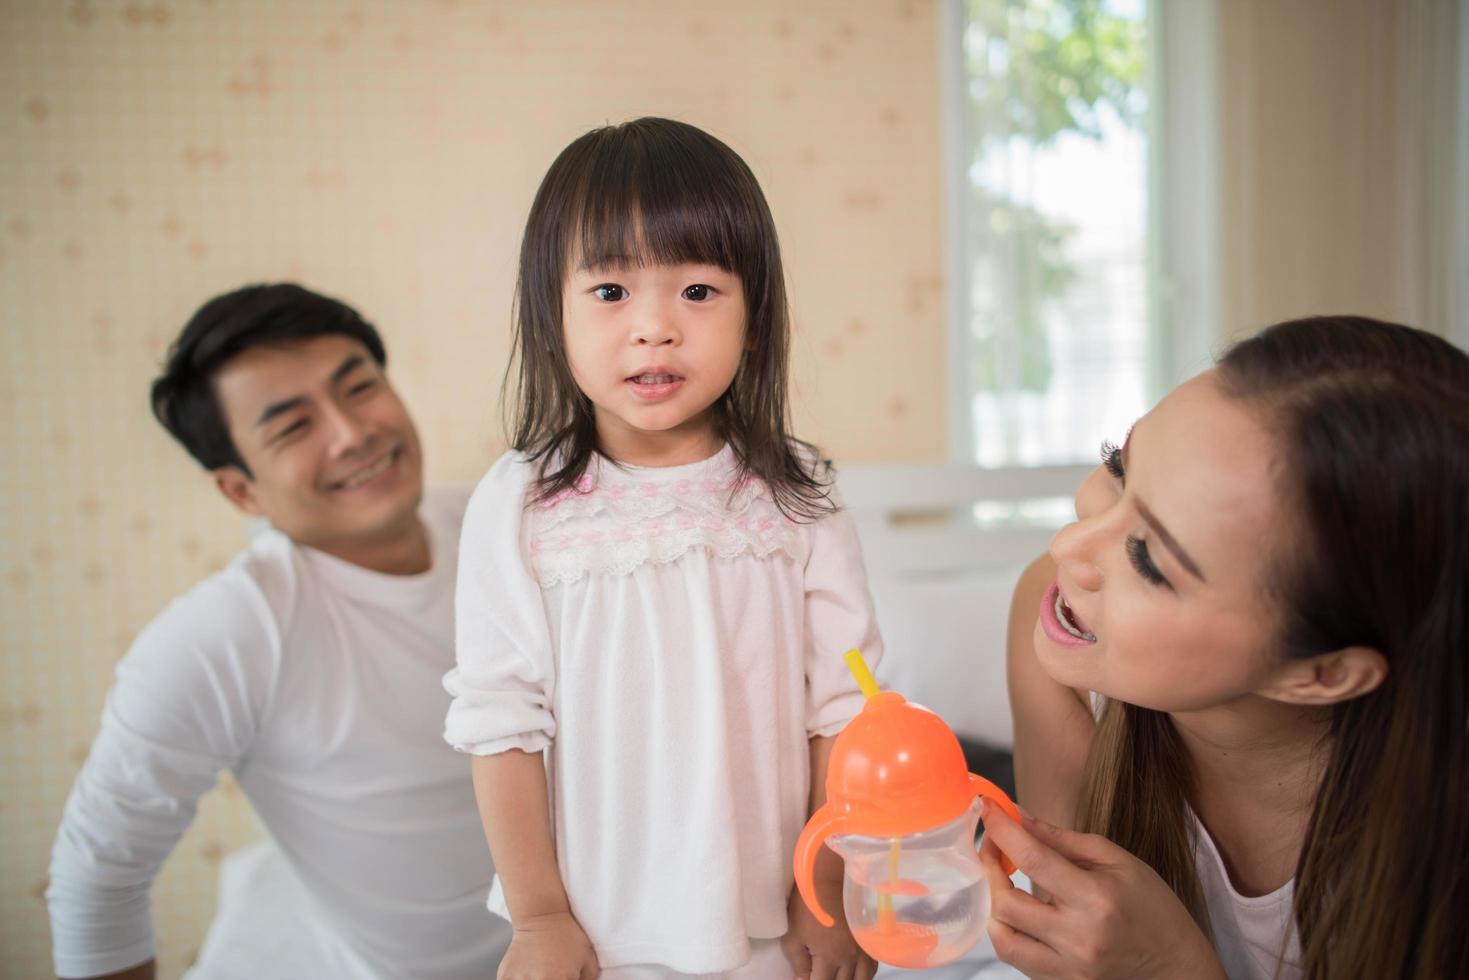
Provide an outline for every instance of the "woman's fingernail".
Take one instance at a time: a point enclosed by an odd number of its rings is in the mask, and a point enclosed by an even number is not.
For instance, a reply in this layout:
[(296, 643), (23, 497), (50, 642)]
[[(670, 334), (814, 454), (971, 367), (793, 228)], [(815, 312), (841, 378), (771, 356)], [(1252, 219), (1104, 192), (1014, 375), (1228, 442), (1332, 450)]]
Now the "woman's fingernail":
[(980, 816), (982, 820), (986, 820), (990, 813), (993, 805), (987, 798), (981, 797)]

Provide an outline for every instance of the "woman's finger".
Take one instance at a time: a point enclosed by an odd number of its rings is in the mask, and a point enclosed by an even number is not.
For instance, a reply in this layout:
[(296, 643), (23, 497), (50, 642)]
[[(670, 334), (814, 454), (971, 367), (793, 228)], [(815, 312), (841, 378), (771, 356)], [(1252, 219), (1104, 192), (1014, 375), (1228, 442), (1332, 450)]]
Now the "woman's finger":
[(1001, 894), (1015, 887), (1009, 876), (1004, 873), (1000, 860), (1000, 853), (991, 840), (986, 837), (982, 842), (979, 852), (980, 863), (984, 871), (989, 889), (992, 896)]
[[(1054, 906), (1035, 897), (1012, 884), (1007, 888), (997, 889), (991, 884), (991, 919), (999, 921), (1048, 945), (1052, 945), (1056, 931), (1060, 925), (1059, 919), (1060, 913)], [(1003, 875), (996, 852), (981, 850), (980, 859), (989, 881)]]
[(1062, 897), (1075, 894), (1085, 886), (1085, 873), (1065, 857), (1055, 851), (1014, 821), (999, 808), (986, 802), (982, 811), (985, 828), (985, 838), (996, 846), (1022, 871), (1033, 881), (1053, 896)]
[(1027, 817), (1023, 828), (1040, 842), (1073, 863), (1084, 867), (1117, 863), (1118, 855), (1127, 853), (1116, 844), (1099, 835), (1080, 833)]
[(1038, 940), (1003, 923), (992, 919), (988, 925), (988, 932), (997, 955), (1002, 961), (1014, 967), (1030, 978), (1056, 976), (1062, 961), (1055, 951)]

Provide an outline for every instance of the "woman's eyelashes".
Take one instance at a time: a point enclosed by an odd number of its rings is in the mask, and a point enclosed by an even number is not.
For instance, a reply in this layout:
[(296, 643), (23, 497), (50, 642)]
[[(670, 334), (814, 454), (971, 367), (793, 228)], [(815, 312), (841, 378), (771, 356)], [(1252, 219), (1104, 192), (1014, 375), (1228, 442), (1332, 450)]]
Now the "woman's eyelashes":
[(1151, 558), (1147, 544), (1144, 540), (1135, 536), (1129, 536), (1126, 540), (1125, 548), (1130, 562), (1142, 578), (1153, 585), (1161, 585), (1171, 588), (1170, 584), (1157, 567)]
[[(1125, 548), (1130, 562), (1141, 577), (1151, 584), (1165, 586), (1171, 588), (1171, 583), (1165, 578), (1152, 559), (1146, 542), (1139, 537), (1129, 535), (1125, 542)], [(1101, 458), (1103, 466), (1119, 483), (1126, 481), (1121, 449), (1110, 441), (1104, 441), (1101, 448)]]

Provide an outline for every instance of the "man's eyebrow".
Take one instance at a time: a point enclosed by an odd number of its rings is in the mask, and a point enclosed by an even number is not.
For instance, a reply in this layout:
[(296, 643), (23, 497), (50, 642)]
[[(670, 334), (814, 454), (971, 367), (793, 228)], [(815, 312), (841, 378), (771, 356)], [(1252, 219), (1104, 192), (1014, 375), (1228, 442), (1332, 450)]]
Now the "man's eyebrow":
[(1198, 566), (1176, 540), (1140, 500), (1133, 499), (1138, 511), (1144, 520), (1173, 555), (1184, 569), (1189, 572), (1201, 582), (1207, 582)]
[[(255, 424), (257, 428), (284, 413), (300, 407), (308, 400), (302, 395), (268, 404), (257, 419)], [(353, 354), (346, 357), (330, 376), (331, 383), (335, 384), (366, 363), (362, 355)]]
[(258, 418), (255, 424), (257, 428), (265, 424), (275, 417), (304, 405), (307, 400), (303, 397), (298, 396), (267, 405)]
[(357, 368), (361, 366), (365, 363), (365, 359), (359, 354), (353, 354), (344, 359), (344, 360), (332, 374), (330, 380), (334, 384), (339, 382)]

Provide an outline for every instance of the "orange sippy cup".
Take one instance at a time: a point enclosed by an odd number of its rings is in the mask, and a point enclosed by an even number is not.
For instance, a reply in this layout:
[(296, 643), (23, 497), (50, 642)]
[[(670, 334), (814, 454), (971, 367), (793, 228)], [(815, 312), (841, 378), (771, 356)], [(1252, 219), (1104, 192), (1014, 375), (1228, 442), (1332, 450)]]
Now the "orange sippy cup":
[[(844, 858), (843, 903), (849, 927), (859, 945), (876, 960), (896, 967), (918, 969), (952, 963), (975, 945), (984, 934), (989, 912), (989, 890), (974, 845), (981, 796), (989, 798), (1019, 822), (1017, 807), (1002, 790), (969, 771), (957, 738), (938, 715), (891, 692), (881, 692), (856, 649), (847, 652), (846, 661), (867, 698), (863, 711), (837, 736), (830, 758), (826, 802), (809, 820), (797, 841), (794, 857), (796, 883), (806, 905), (824, 926), (834, 924), (815, 893), (812, 874), (823, 842)], [(1005, 873), (1013, 873), (1015, 865), (1003, 857)]]

